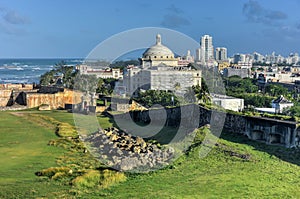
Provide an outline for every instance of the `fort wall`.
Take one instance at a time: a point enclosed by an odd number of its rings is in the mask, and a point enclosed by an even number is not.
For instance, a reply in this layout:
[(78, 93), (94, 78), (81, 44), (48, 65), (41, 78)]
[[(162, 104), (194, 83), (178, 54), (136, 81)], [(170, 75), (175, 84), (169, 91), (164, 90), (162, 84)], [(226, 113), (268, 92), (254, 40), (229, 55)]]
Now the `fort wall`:
[(51, 109), (55, 109), (64, 108), (66, 104), (78, 104), (82, 102), (81, 96), (82, 96), (81, 92), (74, 91), (65, 89), (64, 92), (59, 92), (54, 94), (44, 93), (26, 93), (26, 104), (28, 108), (39, 107), (37, 106), (44, 105), (49, 105)]
[[(274, 144), (283, 146), (289, 148), (296, 147), (300, 147), (300, 129), (298, 129), (298, 122), (292, 121), (280, 120), (262, 117), (256, 117), (244, 116), (236, 114), (215, 111), (212, 111), (200, 106), (198, 109), (192, 108), (191, 113), (199, 118), (198, 128), (209, 123), (211, 128), (220, 127), (224, 132), (229, 132), (246, 135), (250, 139), (266, 143), (267, 144)], [(166, 115), (162, 113), (162, 109), (156, 110), (151, 110), (151, 119), (155, 121), (166, 121), (164, 126), (169, 126), (176, 127), (180, 126), (186, 128), (194, 125), (195, 120), (191, 119), (191, 114), (184, 115), (181, 111), (183, 107), (177, 107), (175, 108), (169, 108), (165, 109)], [(149, 110), (144, 111), (133, 111), (126, 113), (112, 116), (116, 119), (131, 119), (136, 122), (150, 123)], [(200, 115), (195, 114), (195, 110), (199, 111)], [(130, 117), (126, 116), (130, 113)], [(213, 129), (210, 130), (214, 133)]]

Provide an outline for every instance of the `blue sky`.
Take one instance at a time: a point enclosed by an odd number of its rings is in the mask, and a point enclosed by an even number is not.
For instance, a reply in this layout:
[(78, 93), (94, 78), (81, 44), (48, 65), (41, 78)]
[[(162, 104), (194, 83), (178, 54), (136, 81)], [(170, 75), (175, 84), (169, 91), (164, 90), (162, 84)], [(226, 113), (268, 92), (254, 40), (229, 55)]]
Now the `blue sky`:
[(250, 53), (257, 51), (263, 54), (275, 52), (286, 56), (291, 52), (300, 52), (300, 0), (261, 0), (257, 1), (251, 0), (211, 0), (207, 1), (201, 0), (186, 1), (168, 0), (161, 1), (155, 0), (150, 1), (136, 0), (123, 1), (119, 0), (104, 1), (100, 0), (53, 0), (49, 1), (31, 0), (1, 0), (0, 5), (0, 58), (59, 58), (86, 57), (90, 51), (102, 41), (115, 34), (132, 28), (153, 27), (163, 27), (172, 29), (183, 33), (198, 41), (202, 35), (209, 34), (213, 36), (214, 47), (223, 46), (228, 48), (229, 55), (236, 53)]

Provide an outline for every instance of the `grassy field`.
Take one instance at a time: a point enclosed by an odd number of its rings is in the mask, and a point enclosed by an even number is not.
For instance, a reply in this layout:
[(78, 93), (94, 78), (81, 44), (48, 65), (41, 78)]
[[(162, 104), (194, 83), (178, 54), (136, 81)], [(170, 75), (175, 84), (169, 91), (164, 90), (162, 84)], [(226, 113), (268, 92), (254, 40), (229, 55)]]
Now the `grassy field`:
[[(51, 180), (45, 177), (37, 177), (34, 173), (43, 169), (58, 165), (57, 160), (64, 154), (68, 154), (67, 149), (47, 145), (49, 140), (57, 138), (52, 127), (38, 123), (29, 117), (17, 116), (7, 112), (0, 112), (0, 198), (300, 198), (299, 188), (300, 184), (300, 160), (299, 151), (292, 150), (274, 146), (268, 146), (262, 143), (250, 141), (243, 136), (230, 134), (223, 134), (216, 147), (214, 147), (207, 157), (199, 159), (199, 147), (195, 147), (186, 155), (178, 159), (173, 166), (158, 171), (145, 174), (126, 174), (128, 180), (105, 189), (101, 188), (83, 189), (75, 187), (62, 180)], [(59, 121), (74, 124), (72, 114), (61, 111), (39, 112), (37, 111), (33, 113), (53, 118)], [(103, 127), (111, 125), (108, 118), (98, 117)], [(28, 112), (22, 112), (25, 116)]]
[(64, 152), (61, 148), (48, 146), (47, 144), (49, 140), (55, 138), (55, 135), (52, 130), (40, 127), (20, 117), (12, 115), (9, 113), (0, 112), (0, 160), (1, 164), (0, 169), (0, 198), (21, 198), (26, 196), (28, 198), (36, 196), (47, 197), (51, 192), (51, 196), (59, 195), (63, 195), (68, 187), (62, 187), (59, 183), (50, 181), (47, 179), (38, 178), (33, 174), (38, 170), (52, 166), (55, 166), (55, 159)]

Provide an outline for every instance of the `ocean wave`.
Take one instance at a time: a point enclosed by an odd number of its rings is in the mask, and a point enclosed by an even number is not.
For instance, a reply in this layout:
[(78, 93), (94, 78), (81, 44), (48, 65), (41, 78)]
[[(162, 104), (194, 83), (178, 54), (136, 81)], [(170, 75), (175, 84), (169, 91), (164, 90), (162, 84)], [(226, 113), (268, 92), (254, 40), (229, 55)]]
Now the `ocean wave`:
[(41, 70), (41, 68), (39, 67), (36, 67), (32, 68), (34, 72), (36, 70)]
[(12, 70), (16, 70), (21, 71), (19, 70), (24, 70), (24, 68), (20, 67), (8, 66), (6, 67), (5, 68), (5, 69)]
[[(38, 83), (42, 74), (53, 69), (55, 65), (55, 63), (59, 63), (62, 59), (4, 59), (0, 60), (0, 82), (11, 83), (20, 83), (25, 82), (30, 83), (34, 82)], [(82, 63), (83, 60), (79, 58), (75, 58), (77, 59), (67, 59), (66, 62), (69, 65), (74, 65), (78, 63)]]
[(23, 80), (21, 79), (8, 79), (6, 80), (0, 80), (0, 82), (7, 83), (29, 83), (28, 80), (24, 79)]

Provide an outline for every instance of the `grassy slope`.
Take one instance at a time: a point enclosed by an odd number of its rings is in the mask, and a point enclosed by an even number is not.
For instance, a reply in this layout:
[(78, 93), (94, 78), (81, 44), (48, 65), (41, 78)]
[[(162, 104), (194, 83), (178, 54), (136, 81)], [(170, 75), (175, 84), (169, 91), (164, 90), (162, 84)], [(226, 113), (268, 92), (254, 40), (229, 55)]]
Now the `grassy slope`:
[(53, 192), (52, 195), (56, 195), (53, 193), (57, 191), (59, 195), (63, 195), (67, 187), (62, 187), (57, 183), (49, 182), (49, 180), (36, 177), (34, 173), (39, 170), (47, 167), (55, 165), (55, 159), (59, 154), (63, 153), (63, 149), (48, 146), (47, 144), (49, 140), (55, 137), (55, 136), (52, 130), (43, 128), (27, 121), (24, 121), (23, 118), (9, 114), (10, 113), (0, 112), (0, 160), (1, 164), (0, 169), (0, 198), (6, 198), (33, 197), (36, 195), (43, 196), (47, 196), (47, 192)]
[[(300, 173), (298, 166), (283, 161), (266, 153), (254, 150), (253, 147), (224, 140), (218, 140), (226, 150), (232, 150), (242, 154), (251, 154), (250, 161), (235, 157), (225, 153), (223, 148), (215, 147), (205, 159), (199, 159), (198, 153), (199, 147), (192, 152), (186, 157), (180, 159), (175, 165), (175, 169), (168, 169), (159, 171), (149, 175), (144, 175), (136, 176), (124, 183), (101, 192), (109, 198), (300, 198), (299, 188), (300, 182), (298, 177)], [(95, 193), (93, 198), (97, 198)]]
[[(215, 147), (207, 157), (199, 160), (197, 147), (187, 156), (183, 157), (176, 161), (174, 169), (165, 169), (153, 173), (140, 175), (130, 175), (127, 181), (113, 187), (103, 190), (93, 190), (88, 193), (82, 193), (76, 197), (89, 198), (242, 198), (300, 198), (298, 190), (300, 183), (299, 177), (300, 171), (298, 165), (281, 160), (284, 159), (288, 161), (295, 156), (283, 155), (291, 152), (284, 149), (246, 140), (238, 136), (224, 135), (224, 139), (219, 139), (220, 147)], [(67, 197), (60, 194), (67, 194), (68, 185), (58, 186), (59, 182), (40, 179), (34, 176), (34, 172), (55, 165), (55, 158), (63, 152), (61, 148), (47, 147), (48, 140), (54, 137), (53, 131), (42, 128), (7, 113), (0, 113), (0, 158), (1, 162), (0, 173), (0, 198), (13, 198), (17, 196), (23, 197), (30, 193), (32, 196)], [(40, 112), (61, 121), (72, 123), (72, 114), (61, 112)], [(233, 151), (240, 154), (247, 154), (251, 157), (249, 161), (241, 158), (229, 155), (226, 151)], [(101, 118), (101, 122), (109, 126), (108, 119)], [(294, 158), (293, 163), (299, 163)], [(244, 142), (248, 144), (239, 144)]]

